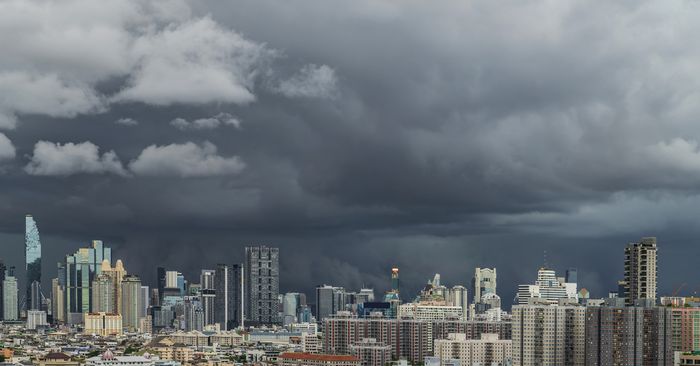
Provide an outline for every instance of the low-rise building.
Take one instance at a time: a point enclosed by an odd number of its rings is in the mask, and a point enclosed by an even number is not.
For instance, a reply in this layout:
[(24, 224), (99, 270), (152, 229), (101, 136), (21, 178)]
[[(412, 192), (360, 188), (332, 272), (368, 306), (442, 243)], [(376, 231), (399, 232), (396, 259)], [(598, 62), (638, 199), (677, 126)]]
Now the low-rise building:
[(281, 366), (361, 366), (361, 362), (357, 357), (349, 355), (310, 354), (308, 353), (282, 353), (278, 358), (278, 364)]
[(98, 313), (84, 313), (84, 334), (89, 335), (109, 336), (110, 335), (123, 335), (122, 318), (120, 314), (113, 314), (100, 312)]

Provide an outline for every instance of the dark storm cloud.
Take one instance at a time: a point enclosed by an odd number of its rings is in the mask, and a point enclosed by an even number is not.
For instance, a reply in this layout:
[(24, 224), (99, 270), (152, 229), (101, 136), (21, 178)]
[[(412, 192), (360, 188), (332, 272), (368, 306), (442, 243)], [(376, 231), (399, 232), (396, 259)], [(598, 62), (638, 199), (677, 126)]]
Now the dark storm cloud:
[(152, 282), (157, 263), (182, 271), (192, 279), (202, 267), (241, 260), (244, 245), (260, 243), (282, 247), (283, 290), (310, 290), (319, 283), (387, 288), (389, 267), (398, 264), (410, 295), (437, 271), (448, 284), (468, 284), (475, 266), (497, 266), (502, 297), (509, 302), (519, 282), (532, 281), (546, 254), (554, 268), (579, 267), (582, 285), (603, 296), (621, 274), (622, 245), (645, 235), (658, 235), (661, 247), (661, 284), (666, 291), (684, 280), (678, 265), (693, 250), (700, 178), (699, 116), (700, 54), (691, 44), (700, 29), (698, 4), (691, 1), (605, 3), (528, 1), (415, 2), (411, 1), (232, 1), (106, 1), (97, 6), (75, 0), (47, 2), (10, 1), (0, 4), (0, 47), (5, 55), (0, 62), (0, 188), (0, 227), (15, 249), (7, 258), (18, 261), (23, 213), (32, 212), (39, 222), (46, 250), (45, 273), (54, 273), (54, 260), (95, 238), (104, 239), (131, 270)]

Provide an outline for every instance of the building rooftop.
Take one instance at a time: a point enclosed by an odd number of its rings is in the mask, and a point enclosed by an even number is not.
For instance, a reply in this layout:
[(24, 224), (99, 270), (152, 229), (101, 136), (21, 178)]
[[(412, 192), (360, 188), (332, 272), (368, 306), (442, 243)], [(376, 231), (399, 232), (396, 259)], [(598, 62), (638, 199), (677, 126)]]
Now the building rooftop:
[(359, 361), (359, 359), (353, 356), (349, 355), (339, 355), (319, 354), (315, 354), (296, 352), (292, 352), (290, 353), (282, 353), (278, 358), (285, 359), (299, 359), (304, 360), (327, 361)]

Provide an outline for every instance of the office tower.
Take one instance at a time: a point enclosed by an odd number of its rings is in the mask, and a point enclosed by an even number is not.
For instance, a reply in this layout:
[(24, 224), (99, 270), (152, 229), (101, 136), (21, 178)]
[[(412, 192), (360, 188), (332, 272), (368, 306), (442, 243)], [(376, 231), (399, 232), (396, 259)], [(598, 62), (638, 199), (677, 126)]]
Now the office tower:
[(255, 247), (246, 247), (245, 252), (244, 274), (245, 280), (245, 296), (246, 310), (245, 312), (247, 319), (255, 324), (278, 324), (279, 270), (279, 249), (262, 246)]
[(152, 306), (160, 306), (161, 302), (160, 303), (160, 298), (159, 289), (151, 289), (150, 294), (150, 302)]
[(640, 300), (644, 300), (653, 303), (656, 301), (657, 273), (657, 241), (655, 237), (645, 237), (640, 240), (640, 242), (628, 244), (625, 249), (624, 281), (622, 284), (626, 306), (632, 306)]
[(47, 326), (47, 315), (45, 311), (39, 310), (28, 310), (27, 313), (26, 329), (36, 329), (41, 326)]
[(202, 287), (200, 299), (204, 313), (204, 324), (208, 325), (216, 323), (215, 306), (216, 295), (215, 282), (215, 270), (202, 270), (201, 272), (200, 283)]
[(522, 305), (532, 303), (533, 299), (543, 303), (556, 304), (563, 300), (577, 302), (578, 294), (576, 290), (576, 285), (571, 286), (565, 282), (564, 278), (556, 277), (555, 271), (544, 267), (538, 270), (537, 280), (534, 285), (525, 284), (519, 286), (518, 292), (516, 298), (516, 303)]
[(189, 297), (184, 300), (184, 308), (185, 330), (190, 331), (196, 330), (197, 331), (203, 331), (205, 324), (205, 319), (204, 311), (202, 307), (202, 303), (194, 297)]
[(552, 365), (583, 366), (585, 362), (585, 332), (586, 308), (581, 306), (525, 305), (516, 305), (512, 307), (513, 325), (512, 331), (513, 351), (513, 365), (518, 366)]
[(458, 360), (461, 365), (490, 365), (494, 366), (509, 365), (512, 358), (512, 341), (499, 338), (498, 334), (481, 334), (481, 339), (467, 339), (466, 334), (460, 333), (450, 333), (446, 339), (436, 339), (434, 342), (434, 356), (440, 359), (443, 366), (450, 360)]
[(611, 365), (628, 366), (673, 366), (673, 357), (671, 329), (672, 317), (672, 309), (663, 307), (597, 306), (588, 306), (586, 310), (586, 365), (595, 366)]
[(93, 240), (91, 246), (86, 248), (81, 248), (72, 255), (66, 256), (64, 268), (65, 278), (65, 300), (66, 322), (73, 324), (79, 323), (83, 321), (83, 313), (87, 313), (91, 311), (91, 304), (92, 298), (91, 285), (96, 276), (101, 273), (102, 263), (105, 260), (111, 263), (111, 248), (104, 246), (101, 240)]
[(497, 273), (496, 268), (482, 268), (476, 267), (474, 276), (472, 280), (473, 302), (476, 303), (481, 303), (481, 299), (485, 294), (490, 293), (497, 293)]
[(41, 297), (32, 296), (32, 284), (36, 282), (40, 287), (41, 279), (41, 246), (39, 233), (37, 225), (32, 215), (25, 215), (25, 253), (26, 275), (26, 291), (25, 304), (27, 310), (39, 310), (41, 307)]
[(134, 331), (138, 328), (140, 318), (139, 314), (141, 311), (141, 306), (139, 299), (141, 296), (141, 281), (138, 276), (128, 275), (123, 278), (121, 285), (121, 310), (123, 326), (128, 329)]
[(92, 303), (91, 312), (102, 312), (110, 314), (116, 313), (114, 283), (112, 277), (105, 273), (101, 273), (94, 278), (92, 285)]
[(148, 286), (143, 286), (142, 284), (139, 294), (139, 316), (138, 314), (139, 319), (148, 316), (148, 309), (150, 305), (150, 291)]
[(375, 300), (374, 290), (370, 288), (362, 288), (359, 293), (356, 294), (356, 298), (355, 303), (358, 304), (362, 304), (366, 302), (374, 302)]
[(345, 310), (345, 306), (346, 302), (345, 297), (345, 292), (344, 288), (327, 285), (323, 285), (316, 288), (316, 312), (315, 317), (318, 322), (322, 322), (327, 317), (335, 314), (339, 311)]
[(64, 322), (65, 309), (64, 308), (65, 303), (64, 298), (64, 289), (57, 277), (52, 280), (52, 287), (51, 298), (52, 310), (53, 322), (56, 323), (60, 322)]
[[(158, 286), (157, 287), (158, 299), (162, 299), (163, 295), (163, 292), (166, 286), (166, 271), (164, 267), (157, 267), (157, 282)], [(153, 303), (153, 305), (160, 305), (160, 303)]]
[(242, 287), (240, 282), (241, 276), (241, 265), (235, 265), (229, 266), (222, 263), (217, 266), (215, 277), (215, 285), (216, 293), (215, 308), (216, 322), (225, 330), (230, 330), (235, 328), (239, 323), (241, 308), (241, 293)]
[(18, 285), (16, 277), (14, 275), (14, 269), (12, 266), (8, 271), (4, 281), (3, 282), (3, 320), (18, 320)]
[(457, 286), (453, 286), (450, 292), (451, 304), (455, 306), (458, 306), (462, 308), (462, 316), (466, 319), (468, 315), (469, 306), (468, 301), (468, 292), (465, 287), (460, 285), (455, 285)]
[(36, 308), (35, 310), (42, 310), (42, 301), (43, 297), (42, 296), (41, 283), (37, 281), (33, 281), (30, 285), (30, 300), (26, 303), (31, 304), (31, 306)]
[(566, 283), (577, 283), (577, 269), (575, 268), (570, 268), (566, 270), (566, 275), (565, 280), (566, 278)]
[(301, 295), (298, 293), (285, 293), (283, 300), (283, 304), (282, 319), (283, 325), (291, 324), (297, 322), (297, 312), (301, 304)]

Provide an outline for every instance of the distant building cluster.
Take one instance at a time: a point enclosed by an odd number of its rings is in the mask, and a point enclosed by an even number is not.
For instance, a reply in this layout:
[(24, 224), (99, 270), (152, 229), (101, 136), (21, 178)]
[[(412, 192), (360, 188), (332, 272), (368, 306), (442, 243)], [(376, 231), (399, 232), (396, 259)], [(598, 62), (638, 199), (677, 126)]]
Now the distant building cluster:
[(246, 246), (242, 263), (221, 263), (200, 271), (198, 278), (186, 278), (180, 271), (162, 266), (155, 269), (158, 282), (151, 288), (99, 239), (60, 260), (49, 290), (42, 289), (41, 243), (37, 221), (29, 215), (25, 216), (26, 282), (19, 287), (14, 267), (0, 263), (0, 311), (3, 321), (0, 331), (4, 360), (13, 364), (123, 366), (151, 366), (269, 364), (288, 366), (369, 366), (404, 365), (447, 366), (505, 365), (528, 366), (565, 365), (626, 365), (659, 366), (700, 364), (700, 298), (669, 296), (657, 299), (657, 238), (647, 237), (624, 247), (624, 277), (616, 282), (616, 289), (603, 297), (593, 298), (586, 288), (580, 288), (577, 268), (568, 268), (562, 277), (546, 264), (538, 269), (533, 282), (522, 284), (505, 302), (499, 294), (497, 268), (475, 267), (470, 283), (444, 284), (440, 274), (435, 274), (417, 294), (408, 294), (401, 288), (399, 267), (392, 267), (387, 281), (389, 290), (379, 295), (371, 288), (348, 289), (333, 284), (318, 285), (310, 298), (303, 292), (280, 292), (280, 249), (270, 246)]

